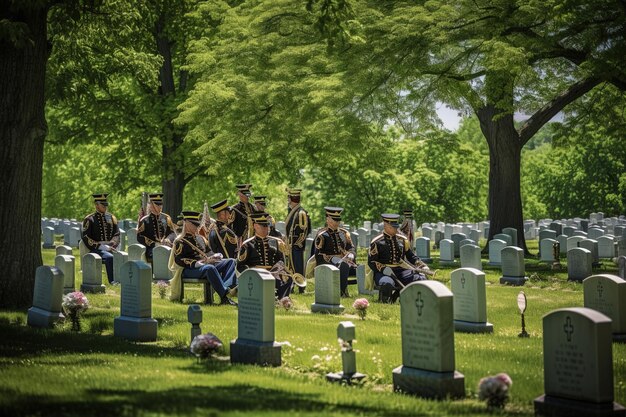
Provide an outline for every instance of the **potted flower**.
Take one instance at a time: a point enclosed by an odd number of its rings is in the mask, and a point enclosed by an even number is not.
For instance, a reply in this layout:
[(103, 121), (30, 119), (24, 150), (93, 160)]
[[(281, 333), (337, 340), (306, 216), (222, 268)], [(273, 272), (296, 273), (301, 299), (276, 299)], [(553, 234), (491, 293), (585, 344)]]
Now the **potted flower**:
[(207, 333), (196, 336), (191, 343), (190, 349), (193, 354), (199, 359), (205, 359), (212, 356), (217, 352), (222, 349), (223, 345), (221, 341), (218, 337), (211, 333)]
[(354, 301), (353, 306), (354, 307), (359, 317), (363, 320), (365, 319), (368, 307), (369, 307), (369, 303), (367, 299), (363, 298), (359, 298)]
[(498, 375), (485, 377), (480, 380), (478, 389), (479, 393), (478, 396), (480, 400), (486, 401), (488, 407), (493, 408), (503, 408), (508, 400), (509, 398), (509, 390), (512, 384), (512, 379), (505, 373), (496, 374)]

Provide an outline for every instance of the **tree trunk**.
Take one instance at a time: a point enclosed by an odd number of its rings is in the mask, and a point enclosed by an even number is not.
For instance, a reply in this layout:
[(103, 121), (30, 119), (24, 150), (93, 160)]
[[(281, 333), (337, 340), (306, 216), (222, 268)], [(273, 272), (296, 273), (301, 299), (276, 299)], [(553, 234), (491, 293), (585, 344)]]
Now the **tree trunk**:
[(173, 147), (163, 146), (162, 156), (163, 154), (162, 165), (164, 173), (162, 185), (164, 196), (164, 212), (168, 213), (176, 223), (177, 217), (183, 209), (183, 194), (185, 185), (186, 185), (184, 172), (180, 170), (178, 164), (182, 165), (182, 161), (178, 161), (179, 156), (175, 155), (175, 153), (180, 144), (175, 144)]
[(17, 46), (5, 38), (0, 39), (0, 194), (2, 201), (0, 205), (0, 223), (3, 229), (0, 235), (0, 247), (2, 251), (0, 258), (0, 308), (17, 308), (26, 307), (32, 304), (36, 268), (42, 264), (41, 247), (41, 209), (43, 146), (47, 130), (44, 111), (45, 103), (44, 93), (46, 68), (49, 52), (47, 37), (47, 7), (25, 7), (18, 12), (11, 11), (10, 3), (0, 6), (0, 20), (25, 22), (30, 33)]
[(512, 227), (517, 230), (518, 241), (517, 246), (523, 249), (526, 255), (529, 255), (524, 236), (520, 175), (521, 159), (521, 144), (519, 135), (514, 126), (512, 114), (501, 114), (496, 117), (496, 109), (492, 106), (485, 106), (477, 112), (480, 123), (481, 129), (488, 143), (490, 152), (489, 189), (489, 214), (490, 226), (488, 240), (492, 239), (494, 235), (501, 233), (503, 228)]

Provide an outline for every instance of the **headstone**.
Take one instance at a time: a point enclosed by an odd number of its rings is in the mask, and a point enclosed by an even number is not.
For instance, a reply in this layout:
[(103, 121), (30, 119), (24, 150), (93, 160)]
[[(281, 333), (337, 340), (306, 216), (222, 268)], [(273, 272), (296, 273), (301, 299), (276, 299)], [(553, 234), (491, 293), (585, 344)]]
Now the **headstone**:
[(357, 266), (356, 273), (358, 292), (359, 294), (370, 295), (377, 295), (379, 291), (375, 290), (370, 290), (366, 288), (366, 272), (364, 263)]
[(563, 234), (562, 231), (562, 226), (560, 223), (556, 222), (551, 222), (548, 227), (552, 230), (556, 232), (557, 236)]
[(460, 398), (465, 397), (464, 376), (455, 370), (453, 307), (453, 296), (451, 291), (440, 282), (427, 280), (411, 283), (402, 290), (400, 294), (402, 349), (402, 365), (393, 370), (393, 390), (428, 398)]
[(501, 284), (507, 284), (519, 286), (520, 285), (524, 285), (528, 278), (525, 275), (525, 270), (524, 253), (523, 249), (513, 246), (508, 246), (501, 250), (501, 267), (503, 276), (499, 279)]
[(422, 236), (429, 239), (429, 240), (433, 238), (433, 229), (429, 227), (422, 227)]
[(343, 312), (345, 308), (340, 302), (340, 280), (339, 269), (331, 265), (318, 265), (315, 269), (314, 273), (315, 277), (315, 301), (311, 306), (311, 311), (315, 313), (320, 312), (334, 314), (339, 314)]
[(606, 258), (611, 259), (616, 257), (615, 244), (614, 238), (609, 235), (600, 236), (597, 240), (598, 244), (598, 258)]
[(35, 284), (33, 298), (33, 306), (28, 310), (27, 319), (27, 325), (35, 327), (51, 327), (57, 322), (65, 319), (61, 311), (62, 303), (64, 279), (62, 272), (55, 267), (45, 266), (39, 266), (36, 270)]
[(415, 244), (416, 254), (423, 262), (427, 263), (431, 263), (432, 259), (430, 253), (430, 238), (426, 237), (420, 237), (415, 240)]
[(83, 257), (81, 262), (83, 279), (81, 287), (81, 291), (85, 293), (105, 293), (105, 287), (102, 283), (102, 260), (100, 256), (94, 253), (88, 253)]
[(141, 261), (146, 262), (145, 253), (146, 249), (144, 245), (137, 243), (135, 244), (129, 245), (128, 249), (128, 253), (129, 261)]
[(446, 224), (444, 227), (443, 232), (444, 230), (444, 238), (447, 239), (451, 240), (452, 239), (452, 235), (454, 232), (454, 226), (451, 224)]
[(555, 239), (558, 237), (557, 236), (556, 232), (550, 229), (544, 229), (539, 232), (539, 239), (540, 241), (547, 238)]
[(606, 274), (590, 276), (583, 281), (584, 297), (584, 307), (593, 309), (602, 313), (611, 319), (613, 337), (613, 341), (626, 342), (626, 280), (614, 275)]
[(54, 237), (55, 239), (54, 233), (54, 229), (55, 228), (47, 226), (49, 227), (43, 227), (42, 231), (43, 233), (43, 248), (46, 249), (53, 249), (55, 248)]
[(363, 228), (368, 229), (366, 230), (371, 230), (372, 226), (371, 221), (364, 221), (363, 224)]
[(190, 331), (191, 337), (191, 342), (193, 342), (193, 339), (201, 334), (201, 330), (200, 325), (202, 322), (203, 317), (202, 316), (202, 310), (200, 305), (194, 304), (188, 307), (188, 322), (192, 324), (191, 333)]
[(575, 237), (581, 237), (585, 238), (589, 235), (587, 233), (581, 230), (576, 230), (573, 235)]
[(120, 241), (119, 245), (117, 249), (121, 251), (126, 251), (127, 243), (127, 238), (126, 231), (122, 229), (120, 229)]
[(618, 276), (623, 279), (626, 279), (626, 258), (625, 256), (621, 256), (617, 258), (618, 274)]
[(592, 228), (588, 229), (587, 238), (591, 239), (595, 239), (594, 240), (601, 236), (605, 235), (605, 231), (603, 229), (597, 228), (593, 227), (595, 228)]
[(454, 295), (454, 323), (456, 331), (472, 333), (493, 333), (493, 325), (487, 322), (486, 295), (485, 284), (485, 274), (480, 270), (473, 268), (467, 268), (463, 267), (455, 270), (451, 274), (451, 289)]
[(501, 252), (507, 245), (506, 241), (498, 239), (492, 239), (489, 243), (488, 248), (489, 246), (489, 260), (488, 264), (490, 265), (497, 266), (501, 265)]
[(564, 226), (562, 230), (564, 235), (571, 237), (573, 236), (575, 231), (577, 229), (571, 226)]
[(626, 238), (622, 237), (618, 242), (617, 247), (617, 255), (618, 257), (622, 256), (626, 256)]
[(343, 321), (339, 323), (337, 330), (337, 337), (342, 345), (341, 353), (342, 359), (342, 371), (337, 373), (328, 373), (326, 377), (329, 382), (339, 382), (343, 381), (349, 384), (353, 381), (358, 381), (363, 379), (366, 375), (357, 372), (356, 361), (356, 353), (352, 346), (356, 336), (355, 325), (349, 321)]
[[(474, 244), (478, 243), (468, 238), (466, 238), (459, 242), (459, 248), (463, 247), (465, 245), (470, 244)], [(460, 251), (459, 253), (459, 258), (460, 256)]]
[(454, 246), (454, 242), (449, 239), (444, 239), (440, 241), (440, 265), (455, 265)]
[(166, 246), (158, 246), (153, 249), (153, 261), (152, 263), (154, 279), (157, 280), (165, 280), (169, 281), (172, 277), (172, 272), (168, 269), (168, 264), (171, 251), (171, 248)]
[(130, 261), (122, 265), (118, 279), (121, 284), (121, 311), (120, 315), (114, 319), (114, 336), (120, 337), (130, 340), (144, 342), (155, 341), (157, 338), (157, 321), (152, 318), (152, 296), (151, 291), (152, 275), (150, 266), (146, 263), (142, 261)]
[(574, 248), (578, 247), (578, 243), (586, 238), (582, 237), (583, 236), (572, 236), (574, 237), (569, 237), (566, 242), (567, 250), (568, 251)]
[(69, 245), (73, 248), (78, 248), (79, 243), (82, 239), (82, 233), (81, 228), (77, 227), (71, 227), (69, 230)]
[(121, 268), (127, 261), (128, 263), (129, 258), (127, 253), (123, 251), (116, 251), (112, 253), (113, 255), (113, 271), (115, 279), (120, 276), (121, 272)]
[(517, 229), (511, 227), (507, 227), (502, 229), (502, 233), (505, 234), (509, 235), (511, 238), (511, 242), (510, 246), (517, 246), (518, 242), (518, 234)]
[(55, 257), (55, 267), (61, 271), (64, 277), (63, 293), (67, 294), (75, 291), (75, 257), (68, 255), (59, 255)]
[(277, 221), (275, 226), (276, 230), (280, 232), (283, 235), (287, 234), (286, 233), (286, 225), (284, 221)]
[(589, 250), (582, 248), (575, 248), (568, 251), (567, 256), (568, 280), (581, 282), (586, 278), (592, 275), (592, 255)]
[(623, 226), (618, 225), (614, 226), (614, 232), (613, 234), (618, 237), (622, 237), (625, 234), (626, 230), (626, 226)]
[(544, 239), (540, 241), (540, 261), (549, 263), (551, 265), (555, 260), (554, 254), (554, 250), (553, 246), (558, 242), (554, 239)]
[(497, 239), (502, 240), (506, 242), (507, 246), (512, 246), (512, 239), (510, 235), (502, 233), (494, 235), (494, 239)]
[[(311, 251), (311, 248), (313, 244), (314, 239), (312, 238), (307, 238), (305, 242), (305, 252), (304, 250), (305, 264), (308, 259), (310, 255)], [(353, 238), (353, 242), (358, 242), (358, 240), (354, 239)]]
[(60, 245), (56, 247), (56, 251), (55, 254), (58, 255), (73, 255), (72, 249), (70, 246), (64, 245)]
[(281, 346), (275, 342), (275, 317), (274, 296), (275, 278), (267, 271), (253, 268), (245, 271), (239, 276), (238, 338), (232, 341), (230, 346), (231, 362), (234, 363), (281, 366)]
[(479, 246), (472, 244), (468, 244), (461, 247), (460, 252), (460, 260), (461, 268), (471, 268), (482, 271), (481, 250)]
[(592, 265), (599, 264), (598, 243), (596, 240), (590, 239), (583, 239), (578, 243), (578, 247), (584, 248), (589, 250), (591, 252), (592, 256)]
[(444, 238), (444, 233), (440, 231), (436, 231), (435, 234), (435, 244), (434, 242), (435, 248), (439, 248), (440, 247), (440, 243)]
[(543, 317), (543, 338), (544, 384), (545, 394), (534, 400), (535, 415), (550, 416), (571, 416), (575, 417), (590, 416), (625, 416), (626, 411), (622, 406), (614, 402), (613, 364), (611, 334), (611, 319), (600, 312), (586, 308), (565, 308), (550, 312)]
[(565, 235), (559, 235), (557, 238), (557, 240), (559, 244), (560, 254), (562, 255), (566, 255), (568, 250), (567, 247), (568, 243), (567, 241), (569, 238)]
[(126, 229), (126, 234), (127, 246), (129, 247), (134, 244), (138, 244), (137, 237), (137, 229), (128, 227), (130, 228)]
[(588, 229), (589, 224), (589, 220), (583, 219), (580, 220), (581, 229), (586, 232)]
[(480, 241), (480, 230), (476, 229), (471, 229), (470, 231), (469, 238), (472, 240), (478, 245)]
[(367, 247), (367, 239), (368, 229), (363, 228), (359, 228), (357, 231), (358, 235), (358, 246), (363, 248)]

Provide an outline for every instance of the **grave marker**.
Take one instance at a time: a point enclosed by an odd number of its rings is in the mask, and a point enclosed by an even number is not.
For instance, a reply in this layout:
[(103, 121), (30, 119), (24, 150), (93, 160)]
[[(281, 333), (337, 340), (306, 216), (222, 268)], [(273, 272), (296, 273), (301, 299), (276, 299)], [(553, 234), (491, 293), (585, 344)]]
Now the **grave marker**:
[(75, 257), (68, 255), (59, 255), (55, 257), (55, 267), (61, 271), (64, 277), (63, 293), (67, 294), (75, 291)]
[(592, 275), (592, 255), (589, 250), (582, 248), (575, 248), (567, 251), (567, 259), (568, 263), (567, 267), (568, 271), (568, 280), (581, 282), (586, 278)]
[(503, 276), (500, 279), (500, 284), (508, 284), (517, 286), (524, 285), (528, 279), (525, 275), (525, 270), (524, 253), (523, 249), (513, 246), (506, 246), (501, 252), (502, 263), (501, 267)]
[(314, 313), (320, 312), (334, 314), (339, 314), (343, 312), (345, 308), (340, 302), (340, 277), (339, 269), (332, 265), (318, 265), (315, 269), (314, 273), (315, 277), (315, 301), (311, 306), (311, 311)]
[(487, 322), (486, 295), (485, 284), (485, 274), (480, 270), (473, 268), (467, 268), (463, 267), (455, 270), (451, 274), (451, 288), (454, 295), (454, 325), (456, 331), (472, 333), (493, 333), (493, 325)]
[(157, 338), (157, 321), (151, 317), (152, 296), (151, 289), (152, 278), (151, 269), (147, 263), (140, 261), (128, 261), (120, 268), (120, 274), (118, 278), (121, 284), (120, 316), (114, 318), (114, 336), (120, 337), (130, 340), (144, 342), (155, 341)]
[(27, 325), (34, 327), (51, 327), (57, 322), (66, 319), (62, 313), (62, 303), (64, 279), (62, 272), (57, 267), (44, 266), (40, 266), (36, 269), (35, 286), (33, 296), (33, 306), (28, 310), (27, 319)]
[(626, 280), (614, 275), (606, 274), (601, 274), (588, 277), (583, 281), (584, 297), (584, 307), (599, 311), (611, 319), (612, 331), (614, 341), (626, 342)]
[(461, 268), (473, 268), (482, 271), (481, 248), (479, 246), (472, 244), (468, 244), (461, 247), (460, 252), (460, 260)]
[(105, 287), (102, 283), (102, 260), (100, 256), (94, 253), (88, 253), (83, 257), (81, 262), (83, 279), (81, 286), (81, 291), (84, 293), (105, 293)]

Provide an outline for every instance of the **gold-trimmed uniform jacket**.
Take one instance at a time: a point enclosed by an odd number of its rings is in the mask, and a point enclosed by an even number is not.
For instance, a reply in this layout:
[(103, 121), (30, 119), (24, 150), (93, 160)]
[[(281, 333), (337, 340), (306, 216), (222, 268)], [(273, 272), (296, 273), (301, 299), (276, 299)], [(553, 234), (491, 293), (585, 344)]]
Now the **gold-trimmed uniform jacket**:
[(90, 215), (86, 216), (83, 222), (82, 233), (82, 242), (91, 250), (96, 250), (101, 243), (107, 244), (115, 248), (119, 245), (120, 239), (120, 233), (117, 220), (115, 216), (108, 212), (102, 213), (96, 211)]
[(137, 242), (145, 246), (154, 248), (156, 243), (160, 243), (165, 238), (175, 233), (175, 227), (169, 215), (162, 213), (157, 217), (154, 213), (150, 213), (142, 218), (139, 223), (137, 231)]
[(237, 236), (234, 231), (225, 224), (217, 220), (216, 226), (211, 228), (208, 239), (211, 250), (215, 253), (221, 253), (224, 258), (231, 258), (236, 259), (237, 257), (238, 241)]
[(371, 242), (368, 257), (368, 265), (374, 272), (381, 272), (386, 267), (400, 267), (403, 259), (413, 264), (417, 263), (419, 259), (412, 250), (409, 240), (405, 235), (398, 233), (393, 237), (384, 232), (374, 238)]
[(237, 261), (237, 270), (242, 271), (248, 268), (261, 268), (269, 270), (279, 261), (285, 262), (286, 245), (281, 239), (270, 236), (263, 238), (255, 236), (244, 241), (240, 249)]
[(243, 239), (246, 239), (252, 236), (254, 232), (250, 215), (256, 211), (250, 203), (244, 203), (243, 201), (239, 201), (236, 205), (232, 206), (232, 209), (229, 220), (229, 224), (231, 228), (237, 236)]
[(290, 247), (295, 247), (299, 249), (304, 249), (307, 237), (311, 229), (311, 223), (310, 218), (306, 210), (305, 210), (298, 204), (291, 209), (285, 221), (286, 237), (287, 242)]
[(327, 227), (319, 231), (314, 242), (315, 248), (315, 257), (317, 265), (330, 264), (333, 257), (337, 257), (341, 258), (349, 252), (353, 252), (356, 260), (356, 250), (352, 242), (350, 234), (348, 230), (340, 227), (336, 231)]
[(198, 267), (197, 262), (205, 259), (209, 250), (209, 245), (207, 240), (201, 235), (193, 235), (188, 233), (179, 237), (174, 242), (173, 251), (175, 258), (175, 263), (184, 268), (194, 268)]

